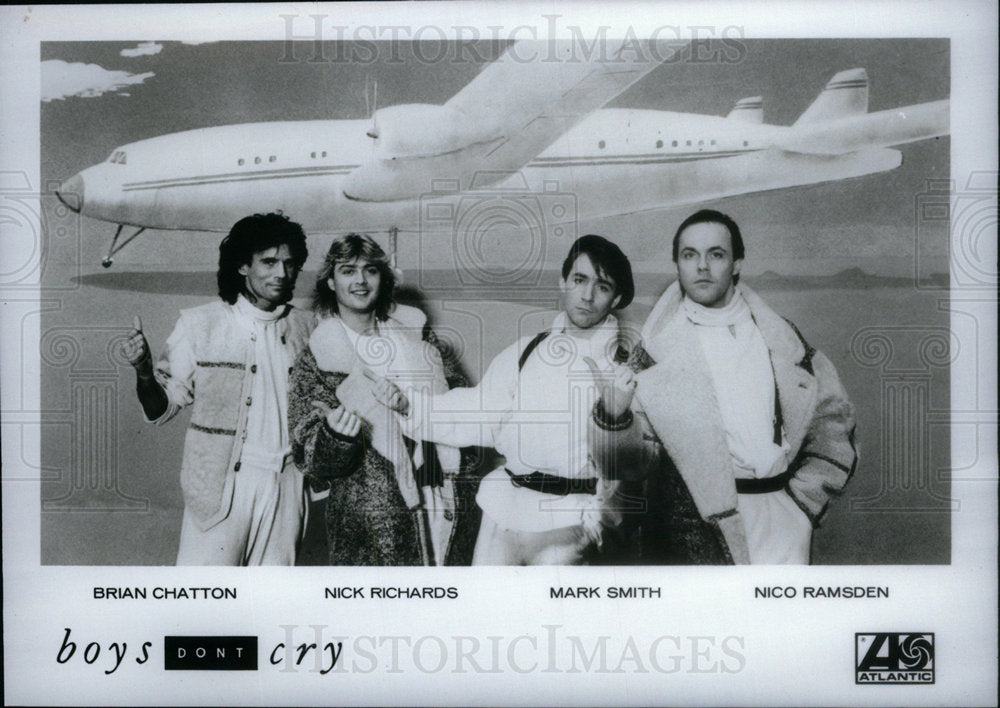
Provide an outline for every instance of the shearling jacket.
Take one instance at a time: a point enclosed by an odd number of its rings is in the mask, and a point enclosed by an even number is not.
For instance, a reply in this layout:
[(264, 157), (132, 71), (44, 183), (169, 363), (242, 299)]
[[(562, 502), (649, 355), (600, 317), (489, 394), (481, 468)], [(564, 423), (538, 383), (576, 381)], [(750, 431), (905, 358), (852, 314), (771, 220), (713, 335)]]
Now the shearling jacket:
[[(349, 393), (348, 378), (359, 379), (360, 360), (339, 321), (322, 321), (292, 370), (289, 399), (289, 424), (294, 460), (316, 490), (329, 488), (325, 509), (329, 564), (334, 565), (392, 565), (469, 564), (479, 517), (474, 502), (476, 483), (471, 456), (425, 442), (420, 443), (422, 466), (410, 468), (414, 442), (401, 439), (397, 430), (386, 432), (396, 418), (375, 402), (369, 391), (356, 392), (352, 401), (340, 400)], [(383, 328), (392, 328), (411, 351), (419, 352), (427, 375), (443, 390), (466, 382), (427, 324), (422, 311), (398, 304)], [(318, 400), (333, 408), (343, 404), (363, 418), (362, 433), (350, 439), (327, 428), (324, 414), (311, 404)], [(402, 354), (376, 344), (382, 354)], [(441, 501), (445, 509), (430, 508)]]
[[(718, 564), (750, 562), (746, 532), (740, 513), (733, 464), (707, 364), (692, 322), (675, 316), (682, 297), (676, 282), (664, 295), (651, 317), (658, 336), (633, 350), (629, 365), (637, 372), (637, 397), (642, 410), (635, 415), (642, 432), (642, 461), (646, 471), (645, 512), (633, 517), (639, 535), (640, 563)], [(832, 495), (840, 491), (852, 475), (858, 459), (854, 442), (855, 414), (830, 360), (807, 344), (794, 325), (777, 315), (750, 289), (740, 285), (755, 322), (767, 346), (776, 383), (781, 420), (791, 452), (789, 470), (793, 472), (786, 491), (816, 527)], [(636, 434), (623, 439), (623, 445), (635, 444)]]
[[(185, 400), (173, 402), (160, 421), (170, 420), (182, 404), (191, 404), (192, 412), (189, 427), (186, 433), (181, 472), (181, 485), (185, 503), (202, 530), (207, 530), (227, 518), (232, 500), (235, 476), (239, 473), (242, 448), (246, 438), (247, 420), (252, 403), (250, 391), (257, 368), (252, 340), (253, 333), (241, 320), (235, 306), (219, 300), (183, 311), (174, 331), (183, 331), (191, 349), (192, 372), (178, 372), (165, 352), (156, 365), (157, 380), (166, 388), (179, 376), (184, 376)], [(313, 314), (289, 306), (285, 315), (278, 320), (283, 345), (291, 362), (305, 346), (314, 322)]]

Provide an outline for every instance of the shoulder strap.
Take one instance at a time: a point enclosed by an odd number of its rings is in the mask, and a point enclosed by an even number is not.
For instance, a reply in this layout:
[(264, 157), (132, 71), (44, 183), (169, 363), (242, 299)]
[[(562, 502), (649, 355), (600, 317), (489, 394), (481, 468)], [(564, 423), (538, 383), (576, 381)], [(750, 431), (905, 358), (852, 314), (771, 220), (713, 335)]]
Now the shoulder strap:
[(550, 331), (543, 331), (535, 336), (527, 345), (521, 354), (518, 360), (518, 373), (522, 370), (524, 365), (531, 354), (537, 347), (548, 335)]

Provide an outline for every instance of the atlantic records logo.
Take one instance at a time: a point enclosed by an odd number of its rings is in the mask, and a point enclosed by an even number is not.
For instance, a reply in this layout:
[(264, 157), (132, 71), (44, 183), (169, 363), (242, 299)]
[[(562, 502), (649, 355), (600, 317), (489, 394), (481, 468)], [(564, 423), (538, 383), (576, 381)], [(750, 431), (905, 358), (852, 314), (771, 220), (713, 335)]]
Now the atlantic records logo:
[(855, 650), (856, 684), (933, 684), (935, 680), (934, 633), (855, 633)]

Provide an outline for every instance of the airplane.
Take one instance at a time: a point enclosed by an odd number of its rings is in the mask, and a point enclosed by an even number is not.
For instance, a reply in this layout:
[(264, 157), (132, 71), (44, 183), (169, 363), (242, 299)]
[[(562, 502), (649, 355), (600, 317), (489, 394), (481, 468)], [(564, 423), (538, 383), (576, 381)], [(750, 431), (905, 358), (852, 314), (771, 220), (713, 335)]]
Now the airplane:
[[(146, 229), (224, 232), (247, 213), (279, 210), (300, 222), (307, 233), (389, 232), (393, 255), (398, 232), (447, 231), (473, 238), (498, 225), (562, 236), (583, 219), (658, 210), (733, 196), (863, 176), (895, 169), (902, 163), (902, 153), (889, 147), (949, 134), (948, 99), (869, 113), (867, 70), (859, 67), (838, 72), (792, 126), (764, 124), (762, 97), (742, 98), (726, 117), (655, 110), (602, 107), (662, 62), (624, 46), (580, 58), (568, 44), (558, 46), (560, 61), (525, 61), (524, 42), (511, 46), (444, 105), (408, 104), (376, 108), (369, 119), (268, 122), (209, 127), (159, 136), (116, 147), (105, 162), (87, 168), (63, 182), (55, 192), (68, 209), (118, 226), (102, 266), (109, 267), (115, 254)], [(118, 242), (126, 225), (137, 230)]]

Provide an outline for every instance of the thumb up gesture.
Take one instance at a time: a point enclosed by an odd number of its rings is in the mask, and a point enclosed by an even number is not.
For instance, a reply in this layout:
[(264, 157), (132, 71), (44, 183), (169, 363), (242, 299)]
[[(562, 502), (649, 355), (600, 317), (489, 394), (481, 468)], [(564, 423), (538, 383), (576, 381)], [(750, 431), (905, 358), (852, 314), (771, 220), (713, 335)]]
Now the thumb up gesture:
[(623, 364), (614, 363), (606, 370), (600, 370), (596, 362), (591, 357), (583, 357), (583, 361), (591, 371), (598, 389), (601, 406), (606, 415), (613, 419), (621, 418), (629, 408), (633, 399), (637, 383), (631, 370)]
[(149, 374), (152, 370), (151, 354), (148, 343), (143, 333), (141, 319), (136, 314), (133, 319), (133, 327), (124, 345), (124, 353), (128, 362), (141, 374)]

